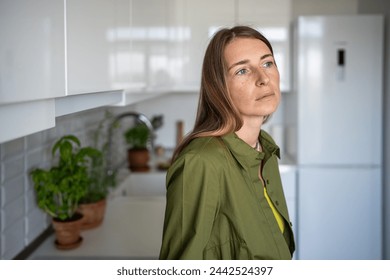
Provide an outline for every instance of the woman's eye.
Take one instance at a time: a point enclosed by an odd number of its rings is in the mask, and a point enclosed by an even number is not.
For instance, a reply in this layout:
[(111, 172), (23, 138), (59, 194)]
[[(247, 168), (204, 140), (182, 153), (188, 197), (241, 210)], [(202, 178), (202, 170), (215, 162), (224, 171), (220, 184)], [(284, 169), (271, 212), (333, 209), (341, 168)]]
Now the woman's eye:
[(247, 73), (247, 69), (241, 69), (235, 73), (237, 74), (235, 75), (243, 75)]
[(265, 62), (263, 65), (264, 68), (269, 68), (273, 66), (274, 64), (274, 62), (272, 61), (267, 61), (269, 62)]

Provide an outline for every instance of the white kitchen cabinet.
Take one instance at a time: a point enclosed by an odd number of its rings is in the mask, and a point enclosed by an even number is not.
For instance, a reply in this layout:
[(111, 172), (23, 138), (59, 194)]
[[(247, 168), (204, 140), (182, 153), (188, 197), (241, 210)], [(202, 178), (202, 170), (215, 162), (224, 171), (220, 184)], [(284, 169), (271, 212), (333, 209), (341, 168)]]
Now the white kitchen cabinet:
[(65, 48), (64, 25), (64, 0), (38, 0), (34, 1), (26, 0), (2, 0), (0, 3), (0, 104), (4, 104), (28, 101), (65, 96)]
[(133, 64), (131, 54), (131, 47), (132, 43), (131, 38), (131, 22), (132, 4), (132, 0), (115, 0), (114, 14), (115, 22), (115, 29), (110, 32), (110, 39), (114, 45), (114, 51), (112, 56), (110, 56), (110, 64), (113, 70), (113, 77), (112, 86), (115, 88), (127, 89), (132, 88), (131, 73), (136, 66)]
[(66, 0), (66, 23), (67, 77), (67, 94), (70, 95), (106, 91), (121, 90), (115, 83), (115, 57), (117, 32), (115, 16), (117, 0)]
[[(125, 28), (125, 24), (120, 25), (117, 43), (116, 63), (118, 70), (118, 76), (125, 89), (122, 101), (116, 105), (123, 106), (143, 100), (152, 98), (172, 91), (175, 83), (174, 78), (178, 70), (171, 66), (173, 62), (171, 55), (174, 52), (177, 45), (175, 39), (176, 29), (171, 23), (176, 11), (175, 0), (130, 0), (130, 24)], [(125, 22), (125, 16), (123, 10), (118, 10), (117, 16), (123, 22)]]
[(235, 0), (216, 0), (212, 1), (202, 0), (196, 1), (190, 0), (176, 1), (176, 10), (177, 14), (174, 19), (177, 22), (173, 22), (177, 29), (177, 34), (175, 34), (175, 39), (178, 45), (178, 51), (176, 56), (171, 57), (175, 63), (174, 70), (176, 87), (198, 91), (200, 86), (201, 70), (204, 54), (210, 38), (219, 27), (231, 27), (234, 23), (235, 8), (234, 4)]
[(168, 29), (168, 9), (167, 5), (168, 1), (164, 0), (132, 0), (131, 31), (131, 60), (132, 64), (136, 66), (132, 68), (131, 78), (132, 83), (146, 86), (147, 87), (168, 86), (170, 79), (168, 69), (169, 68), (168, 49), (169, 30)]
[(236, 13), (236, 24), (248, 25), (255, 28), (263, 34), (270, 42), (273, 48), (275, 58), (280, 74), (281, 91), (288, 91), (290, 87), (289, 55), (290, 57), (289, 48), (290, 42), (289, 33), (291, 18), (291, 0), (276, 0), (272, 1), (264, 0), (237, 0)]
[(175, 86), (179, 89), (199, 90), (202, 63), (205, 51), (210, 39), (217, 29), (224, 27), (231, 27), (238, 24), (248, 25), (257, 29), (265, 35), (270, 41), (273, 47), (275, 56), (279, 69), (281, 77), (281, 90), (286, 92), (289, 88), (289, 23), (291, 19), (290, 11), (291, 9), (291, 0), (279, 0), (275, 1), (255, 0), (223, 0), (211, 1), (203, 0), (197, 1), (189, 0), (177, 1), (175, 3), (175, 9), (176, 13), (171, 19), (171, 23), (174, 27), (175, 32), (173, 37), (176, 43), (175, 46), (170, 47), (171, 53), (172, 76), (175, 82)]
[(4, 105), (0, 105), (0, 143), (6, 142), (23, 136), (51, 128), (55, 126), (55, 104), (54, 99), (44, 99), (46, 100), (41, 100), (13, 103)]
[[(297, 212), (297, 171), (296, 166), (292, 165), (280, 165), (279, 167), (282, 183), (288, 209), (290, 220), (292, 224), (292, 228), (294, 233), (295, 241), (297, 244), (298, 236), (298, 226), (297, 221), (298, 223)], [(297, 248), (293, 256), (297, 260), (298, 253)]]

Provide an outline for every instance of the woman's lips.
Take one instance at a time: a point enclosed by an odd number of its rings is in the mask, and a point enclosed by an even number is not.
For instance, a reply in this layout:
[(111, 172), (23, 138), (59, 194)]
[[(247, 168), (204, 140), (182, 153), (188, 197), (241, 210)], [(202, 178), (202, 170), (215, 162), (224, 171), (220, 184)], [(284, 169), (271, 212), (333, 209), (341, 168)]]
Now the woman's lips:
[(270, 97), (274, 95), (273, 91), (272, 93), (268, 93), (261, 96), (257, 98), (256, 97), (256, 101), (258, 101), (268, 97)]

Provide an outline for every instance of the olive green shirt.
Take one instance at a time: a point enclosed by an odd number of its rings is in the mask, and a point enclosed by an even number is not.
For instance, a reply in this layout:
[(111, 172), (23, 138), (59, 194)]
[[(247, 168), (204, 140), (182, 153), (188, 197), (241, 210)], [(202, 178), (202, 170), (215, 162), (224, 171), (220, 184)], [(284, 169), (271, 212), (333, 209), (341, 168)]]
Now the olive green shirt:
[[(258, 136), (264, 152), (258, 152), (233, 133), (220, 137), (204, 137), (195, 139), (184, 149), (168, 171), (167, 176), (167, 198), (162, 245), (160, 253), (160, 259), (291, 259), (295, 248), (294, 239), (282, 186), (278, 165), (279, 149), (269, 135), (262, 130)], [(258, 175), (260, 165), (262, 165), (262, 176), (266, 185), (267, 192), (274, 205), (285, 221), (285, 230), (282, 234), (269, 204), (264, 196), (264, 189)]]

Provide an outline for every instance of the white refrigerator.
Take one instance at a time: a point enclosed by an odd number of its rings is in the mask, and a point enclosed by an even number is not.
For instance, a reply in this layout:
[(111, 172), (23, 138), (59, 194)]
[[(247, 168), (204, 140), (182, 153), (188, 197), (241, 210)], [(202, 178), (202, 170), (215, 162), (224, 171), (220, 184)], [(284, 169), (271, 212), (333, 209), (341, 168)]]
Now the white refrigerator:
[(382, 110), (383, 50), (384, 18), (378, 15), (349, 15), (347, 16), (317, 16), (299, 17), (295, 23), (293, 35), (294, 45), (293, 93), (295, 97), (296, 117), (296, 155), (298, 170), (298, 202), (297, 259), (382, 259)]

